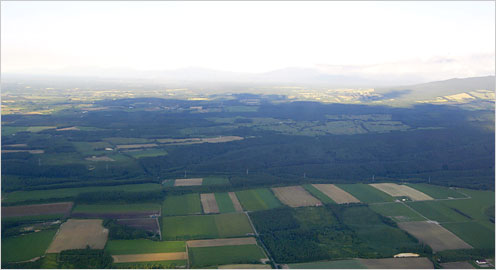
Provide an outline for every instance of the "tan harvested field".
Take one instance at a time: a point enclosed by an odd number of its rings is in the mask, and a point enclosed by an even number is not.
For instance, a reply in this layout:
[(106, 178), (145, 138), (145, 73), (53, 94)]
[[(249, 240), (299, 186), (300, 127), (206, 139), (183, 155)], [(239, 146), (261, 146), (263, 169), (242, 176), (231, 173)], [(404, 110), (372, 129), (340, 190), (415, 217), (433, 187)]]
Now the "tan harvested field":
[(405, 185), (400, 185), (392, 183), (381, 183), (377, 184), (368, 184), (375, 188), (380, 190), (394, 197), (404, 196), (408, 197), (414, 201), (429, 200), (433, 200), (433, 198), (417, 190)]
[(44, 152), (44, 150), (3, 150), (0, 152), (5, 153), (12, 153), (23, 152), (27, 152), (31, 154), (43, 154)]
[(229, 265), (222, 265), (218, 266), (218, 269), (271, 269), (271, 266), (267, 264), (231, 264)]
[(26, 147), (29, 145), (25, 144), (7, 144), (9, 145), (4, 145), (4, 147)]
[(80, 129), (74, 126), (73, 127), (59, 128), (56, 129), (56, 131), (67, 131), (76, 130), (80, 130)]
[(322, 203), (307, 192), (303, 187), (299, 186), (291, 186), (287, 187), (282, 187), (272, 188), (273, 191), (277, 198), (283, 203), (291, 207), (314, 206), (318, 205), (322, 205)]
[(199, 240), (195, 240), (187, 241), (187, 246), (190, 247), (202, 247), (223, 246), (248, 245), (255, 244), (256, 246), (257, 242), (254, 237), (246, 237), (244, 238), (229, 238), (219, 239)]
[(114, 259), (114, 263), (139, 262), (156, 261), (179, 260), (186, 260), (187, 256), (186, 252), (174, 252), (170, 253), (159, 253), (139, 254), (117, 255), (112, 255), (113, 259)]
[(70, 219), (61, 225), (54, 239), (47, 250), (47, 253), (58, 253), (61, 251), (71, 249), (84, 249), (87, 245), (94, 249), (103, 249), (106, 243), (108, 235), (108, 230), (102, 226), (102, 219)]
[(241, 205), (235, 193), (233, 192), (229, 192), (228, 194), (231, 200), (236, 211), (237, 212), (243, 212), (242, 206)]
[(203, 139), (204, 142), (209, 143), (221, 143), (233, 141), (241, 140), (245, 139), (243, 137), (235, 136), (222, 136), (218, 137), (212, 138), (207, 138)]
[(463, 262), (457, 262), (441, 263), (442, 268), (447, 269), (475, 269), (475, 267), (473, 265), (466, 261), (461, 261)]
[(111, 158), (106, 156), (102, 156), (98, 157), (97, 156), (93, 156), (91, 157), (85, 158), (86, 160), (93, 161), (111, 161), (111, 162), (115, 161), (115, 160)]
[(472, 247), (454, 234), (438, 224), (432, 222), (424, 221), (418, 221), (416, 222), (406, 222), (398, 223), (398, 226), (412, 235), (422, 242), (430, 246), (435, 252), (440, 251), (454, 249), (468, 249), (472, 248)]
[(432, 263), (428, 258), (422, 257), (415, 258), (395, 258), (373, 259), (356, 259), (368, 268), (375, 269), (432, 269), (435, 267)]
[(352, 195), (336, 186), (333, 184), (312, 184), (313, 186), (330, 198), (339, 204), (350, 203), (356, 203), (360, 202), (359, 200)]
[(16, 206), (2, 207), (2, 217), (11, 217), (30, 216), (40, 215), (63, 214), (69, 214), (72, 208), (73, 204), (72, 202), (62, 202), (60, 203), (40, 204)]
[(118, 145), (115, 147), (118, 149), (125, 149), (142, 148), (148, 148), (157, 147), (158, 145), (154, 143), (149, 143), (151, 144), (136, 144)]
[(204, 213), (206, 214), (213, 213), (219, 213), (219, 208), (215, 198), (215, 194), (213, 193), (202, 193), (200, 197)]
[(175, 186), (193, 186), (202, 185), (203, 179), (204, 178), (190, 178), (186, 179), (176, 179), (174, 185)]

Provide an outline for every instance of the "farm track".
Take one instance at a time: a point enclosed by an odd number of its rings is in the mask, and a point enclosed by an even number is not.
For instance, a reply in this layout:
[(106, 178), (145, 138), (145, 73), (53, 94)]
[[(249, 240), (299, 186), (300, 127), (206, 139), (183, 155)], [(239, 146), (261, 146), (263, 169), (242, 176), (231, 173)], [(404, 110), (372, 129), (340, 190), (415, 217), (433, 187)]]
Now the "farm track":
[(256, 238), (258, 239), (261, 246), (269, 259), (277, 269), (278, 269), (278, 265), (274, 259), (269, 252), (267, 248), (261, 239), (260, 240), (259, 234), (256, 229), (252, 222), (250, 217), (248, 213), (248, 211), (244, 211), (245, 215), (247, 216), (254, 233), (255, 233)]

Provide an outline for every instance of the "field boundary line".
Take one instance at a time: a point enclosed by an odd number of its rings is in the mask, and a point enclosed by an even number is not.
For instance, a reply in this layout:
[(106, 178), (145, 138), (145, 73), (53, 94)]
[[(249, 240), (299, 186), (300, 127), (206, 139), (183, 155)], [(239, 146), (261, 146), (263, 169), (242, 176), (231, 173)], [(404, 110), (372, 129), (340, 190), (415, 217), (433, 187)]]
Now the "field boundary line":
[(416, 213), (427, 220), (428, 221), (433, 221), (431, 220), (420, 213), (405, 203), (403, 202), (399, 202), (401, 203), (410, 209), (414, 212)]
[(251, 226), (254, 232), (256, 237), (259, 241), (262, 248), (266, 254), (269, 260), (273, 263), (277, 270), (278, 266), (278, 265), (269, 252), (262, 240), (261, 240), (257, 231), (251, 220), (250, 215), (249, 217), (248, 211), (244, 211), (244, 214), (247, 216)]

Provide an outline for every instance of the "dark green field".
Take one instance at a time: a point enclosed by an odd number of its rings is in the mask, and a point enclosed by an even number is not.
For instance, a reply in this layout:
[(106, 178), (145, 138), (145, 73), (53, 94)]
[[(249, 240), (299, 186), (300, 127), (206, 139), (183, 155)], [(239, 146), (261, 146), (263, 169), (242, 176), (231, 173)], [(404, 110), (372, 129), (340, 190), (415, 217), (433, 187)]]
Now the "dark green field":
[(304, 184), (306, 185), (302, 185), (306, 190), (318, 199), (323, 203), (335, 203), (333, 200), (316, 188), (310, 184)]
[[(470, 221), (470, 218), (466, 217), (467, 213), (463, 212), (462, 214), (453, 208), (448, 207), (443, 203), (439, 201), (419, 201), (415, 202), (407, 202), (408, 205), (421, 214), (429, 219), (443, 223), (444, 222), (463, 222)], [(459, 200), (463, 201), (467, 204), (467, 200)]]
[(362, 264), (357, 260), (338, 260), (334, 261), (325, 261), (305, 263), (289, 264), (289, 268), (292, 269), (366, 269), (367, 267)]
[(74, 208), (72, 212), (75, 213), (123, 213), (129, 212), (152, 211), (160, 211), (160, 204), (142, 203), (140, 204), (82, 204), (77, 204)]
[(260, 263), (260, 259), (267, 258), (259, 246), (255, 245), (238, 245), (236, 246), (201, 247), (193, 248), (188, 249), (192, 268), (196, 268), (228, 264), (247, 264)]
[(387, 217), (391, 218), (397, 222), (420, 221), (426, 220), (425, 219), (409, 208), (402, 203), (397, 203), (391, 202), (393, 203), (376, 204), (370, 205), (370, 209), (371, 209), (377, 213)]
[(280, 202), (269, 189), (265, 188), (256, 189), (246, 190), (235, 192), (241, 204), (245, 210), (250, 211), (254, 211), (265, 210), (275, 208), (282, 206)]
[(113, 255), (132, 254), (161, 253), (176, 252), (185, 252), (186, 246), (185, 241), (155, 241), (144, 239), (135, 239), (131, 240), (112, 240), (108, 241), (105, 247), (106, 251)]
[(229, 184), (229, 182), (228, 178), (224, 177), (210, 176), (212, 177), (205, 177), (204, 176), (202, 185), (224, 185)]
[(253, 232), (246, 215), (242, 213), (228, 213), (230, 214), (208, 215), (196, 215), (186, 216), (164, 217), (162, 221), (162, 230), (163, 238), (167, 240), (178, 240), (218, 238), (244, 236)]
[(167, 196), (164, 201), (162, 205), (162, 215), (165, 216), (181, 215), (198, 214), (202, 212), (201, 203), (199, 194), (195, 193), (191, 193), (186, 195), (174, 196)]
[(470, 222), (446, 223), (441, 225), (455, 234), (463, 240), (472, 246), (476, 248), (494, 248), (495, 242), (495, 231), (488, 228), (475, 221)]
[(394, 201), (393, 197), (381, 191), (366, 184), (337, 184), (338, 187), (349, 193), (355, 197), (362, 202), (367, 203), (390, 202)]
[(219, 208), (220, 213), (226, 213), (235, 212), (235, 209), (231, 199), (226, 191), (222, 193), (215, 193), (215, 198)]
[(24, 261), (32, 259), (43, 255), (50, 244), (57, 230), (46, 230), (39, 232), (31, 233), (24, 235), (6, 238), (2, 237), (2, 244), (1, 248), (2, 252), (1, 257), (2, 262), (13, 262)]
[(121, 269), (156, 269), (183, 268), (187, 265), (187, 261), (185, 260), (172, 260), (170, 261), (157, 261), (141, 262), (119, 263), (115, 263), (111, 266), (114, 268)]
[(435, 199), (459, 198), (465, 198), (466, 196), (458, 192), (455, 188), (451, 188), (442, 186), (431, 185), (425, 184), (407, 184), (407, 185), (428, 195)]

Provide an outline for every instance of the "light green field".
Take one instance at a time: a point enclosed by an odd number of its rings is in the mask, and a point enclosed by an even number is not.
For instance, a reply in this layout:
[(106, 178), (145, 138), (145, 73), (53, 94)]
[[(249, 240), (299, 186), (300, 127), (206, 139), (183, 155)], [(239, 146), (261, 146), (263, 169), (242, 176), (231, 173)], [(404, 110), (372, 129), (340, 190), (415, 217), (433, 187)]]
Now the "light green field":
[(226, 191), (223, 193), (215, 193), (215, 198), (219, 208), (220, 213), (226, 213), (235, 212), (235, 209), (231, 199)]
[(262, 188), (258, 189), (245, 190), (236, 192), (238, 199), (245, 210), (250, 211), (254, 211), (265, 210), (275, 208), (282, 206), (280, 202), (270, 190), (266, 188)]
[(156, 140), (141, 138), (137, 138), (119, 137), (111, 137), (107, 138), (104, 138), (103, 141), (106, 141), (111, 143), (115, 145), (136, 144), (152, 143)]
[(2, 125), (2, 136), (9, 136), (18, 132), (26, 131), (31, 132), (37, 132), (49, 129), (57, 128), (54, 126), (29, 126), (31, 127), (23, 126), (6, 126)]
[[(418, 201), (416, 202), (406, 202), (409, 206), (424, 216), (431, 220), (437, 221), (441, 223), (446, 222), (461, 222), (470, 221), (470, 219), (450, 208), (439, 201)], [(466, 203), (467, 200), (460, 200)]]
[(473, 221), (474, 222), (449, 223), (442, 224), (442, 226), (455, 234), (463, 240), (472, 246), (476, 248), (494, 248), (495, 242), (495, 232), (482, 225), (477, 222)]
[(198, 214), (202, 212), (201, 202), (199, 194), (195, 193), (188, 194), (176, 196), (167, 196), (164, 201), (162, 207), (162, 215), (165, 216), (181, 215)]
[(111, 268), (124, 269), (155, 269), (184, 268), (185, 265), (186, 267), (187, 261), (185, 260), (173, 260), (169, 261), (159, 261), (141, 262), (119, 263), (114, 263)]
[(167, 151), (166, 151), (162, 149), (151, 149), (147, 150), (131, 151), (126, 151), (125, 153), (137, 159), (141, 158), (150, 157), (164, 156), (168, 154)]
[(160, 211), (160, 204), (144, 203), (140, 204), (90, 204), (92, 205), (77, 204), (74, 208), (72, 212), (75, 213), (123, 213), (129, 212), (152, 211)]
[(447, 187), (425, 184), (406, 184), (406, 185), (411, 187), (428, 195), (435, 199), (446, 199), (450, 197), (453, 198), (465, 198), (466, 196), (458, 192), (454, 189)]
[(316, 188), (310, 184), (306, 184), (302, 185), (306, 190), (323, 203), (335, 203), (333, 200)]
[(337, 184), (338, 187), (349, 193), (355, 197), (362, 202), (366, 203), (389, 202), (395, 201), (393, 197), (381, 191), (366, 184)]
[(32, 233), (24, 235), (6, 238), (2, 237), (1, 245), (1, 258), (2, 262), (15, 262), (29, 260), (43, 255), (51, 242), (57, 230), (46, 230), (40, 232)]
[(107, 242), (105, 249), (108, 252), (113, 255), (137, 254), (156, 253), (183, 252), (185, 252), (186, 246), (184, 241), (154, 241), (146, 239), (135, 239), (131, 240), (111, 240)]
[(202, 185), (222, 185), (229, 184), (229, 182), (228, 178), (224, 177), (204, 177), (203, 180)]
[(190, 260), (193, 268), (230, 264), (245, 264), (260, 263), (260, 259), (267, 258), (261, 249), (261, 248), (256, 245), (239, 245), (237, 246), (229, 246), (207, 247), (190, 248), (189, 251)]
[(343, 260), (329, 261), (325, 261), (305, 263), (290, 264), (288, 265), (290, 269), (366, 269), (367, 267), (362, 264), (357, 260), (350, 259), (352, 260)]
[(378, 204), (368, 205), (372, 210), (384, 216), (389, 217), (398, 222), (420, 221), (424, 221), (425, 219), (409, 208), (402, 203), (396, 203), (392, 202), (394, 203)]
[(11, 193), (7, 193), (3, 196), (3, 202), (9, 203), (12, 202), (17, 202), (29, 200), (36, 200), (53, 198), (57, 198), (74, 197), (81, 193), (88, 192), (116, 191), (121, 191), (136, 192), (160, 190), (162, 185), (149, 183), (147, 184), (121, 185), (115, 186), (98, 186), (92, 187), (70, 188), (47, 190), (20, 191), (16, 191)]
[[(86, 156), (93, 155), (101, 155), (111, 153), (111, 151), (105, 151), (104, 149), (108, 147), (112, 148), (112, 144), (111, 146), (108, 142), (73, 142), (73, 144), (78, 152)], [(95, 150), (98, 149), (100, 150)]]
[(246, 215), (242, 213), (228, 213), (230, 214), (208, 215), (176, 216), (177, 217), (163, 217), (162, 230), (163, 238), (169, 240), (178, 240), (199, 239), (218, 238), (244, 236), (253, 232), (248, 219)]

